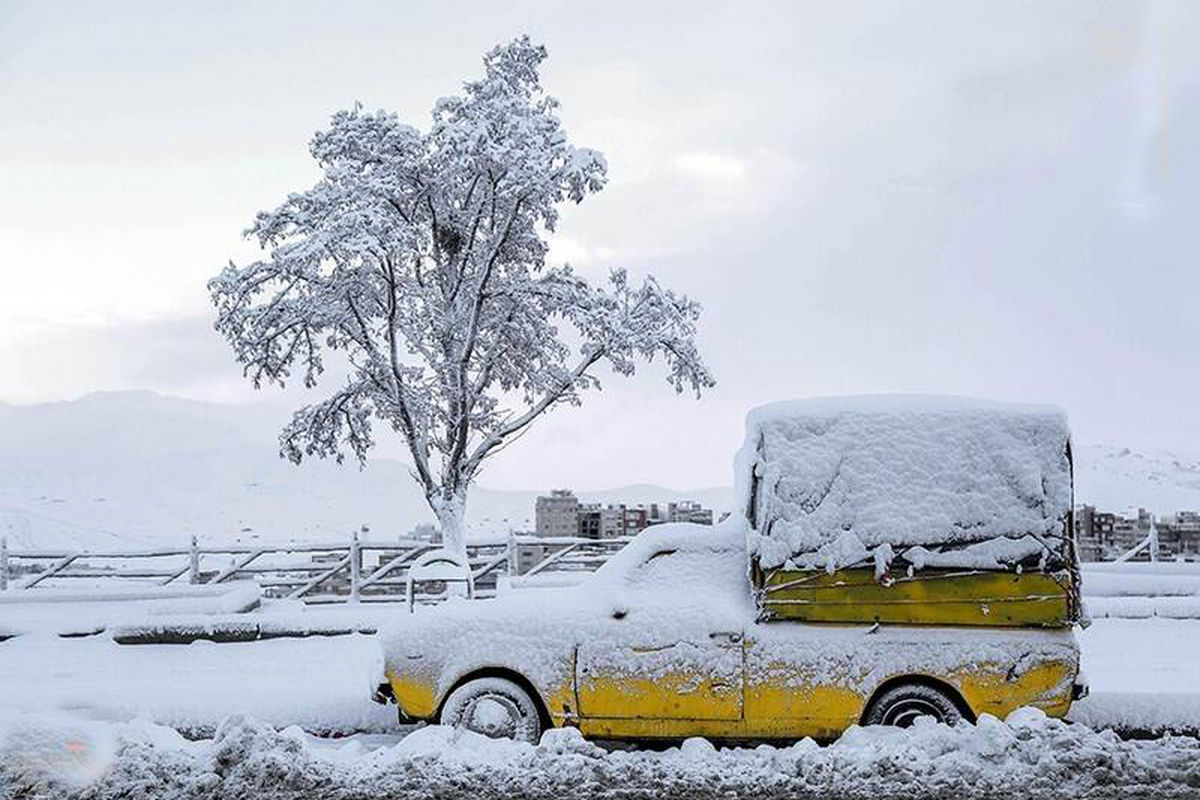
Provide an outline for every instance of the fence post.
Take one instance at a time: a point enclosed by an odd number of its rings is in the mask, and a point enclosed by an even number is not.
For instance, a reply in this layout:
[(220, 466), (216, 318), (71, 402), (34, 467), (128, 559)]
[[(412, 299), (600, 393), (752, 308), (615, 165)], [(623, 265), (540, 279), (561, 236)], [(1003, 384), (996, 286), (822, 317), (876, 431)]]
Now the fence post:
[(199, 583), (199, 555), (196, 535), (192, 535), (190, 540), (189, 561), (189, 584), (195, 584)]
[(511, 526), (508, 531), (507, 543), (506, 562), (507, 567), (506, 572), (509, 577), (513, 577), (518, 574), (519, 558), (518, 546), (515, 534)]
[(361, 572), (361, 551), (358, 531), (353, 533), (350, 549), (350, 602), (355, 603), (359, 602), (360, 594)]
[(9, 566), (7, 537), (0, 537), (0, 591), (6, 591), (8, 587)]

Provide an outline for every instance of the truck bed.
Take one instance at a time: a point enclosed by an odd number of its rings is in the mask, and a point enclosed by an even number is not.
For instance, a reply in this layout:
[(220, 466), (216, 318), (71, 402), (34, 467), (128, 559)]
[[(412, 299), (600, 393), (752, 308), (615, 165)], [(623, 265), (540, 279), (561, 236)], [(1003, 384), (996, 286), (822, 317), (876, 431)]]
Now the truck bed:
[(754, 567), (754, 577), (762, 618), (832, 623), (879, 623), (1017, 627), (1069, 627), (1078, 619), (1070, 572), (926, 569), (910, 575), (898, 570), (877, 578), (872, 568), (845, 569), (834, 572), (776, 569), (767, 571)]

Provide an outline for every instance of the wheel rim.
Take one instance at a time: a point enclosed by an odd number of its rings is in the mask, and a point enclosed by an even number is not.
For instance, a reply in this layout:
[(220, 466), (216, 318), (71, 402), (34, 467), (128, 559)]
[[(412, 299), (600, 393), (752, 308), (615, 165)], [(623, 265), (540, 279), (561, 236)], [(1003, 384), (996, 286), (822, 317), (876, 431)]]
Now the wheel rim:
[(517, 704), (509, 698), (499, 694), (486, 694), (472, 700), (463, 711), (460, 721), (462, 727), (490, 738), (518, 738), (521, 731), (523, 717)]
[(920, 698), (904, 698), (891, 705), (884, 714), (883, 724), (904, 728), (910, 727), (919, 716), (929, 716), (939, 723), (945, 722), (945, 716), (942, 710), (931, 702)]

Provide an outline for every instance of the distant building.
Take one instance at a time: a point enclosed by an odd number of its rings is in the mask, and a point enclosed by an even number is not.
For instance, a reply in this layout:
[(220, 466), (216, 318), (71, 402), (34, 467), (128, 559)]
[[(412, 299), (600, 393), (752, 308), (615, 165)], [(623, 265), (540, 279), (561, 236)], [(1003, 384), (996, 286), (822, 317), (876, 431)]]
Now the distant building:
[(702, 507), (698, 502), (686, 500), (664, 504), (650, 504), (647, 510), (648, 524), (652, 525), (657, 524), (684, 522), (705, 525), (713, 525), (713, 510)]
[(623, 511), (622, 530), (622, 535), (629, 536), (635, 535), (646, 528), (649, 523), (646, 509), (642, 506), (632, 507), (621, 506)]
[(536, 534), (545, 537), (562, 537), (575, 536), (597, 540), (636, 535), (650, 525), (672, 522), (688, 522), (712, 526), (714, 517), (713, 510), (702, 507), (698, 502), (686, 501), (632, 506), (621, 504), (580, 503), (573, 491), (561, 489), (552, 491), (550, 495), (537, 497), (535, 505)]
[[(1152, 516), (1145, 508), (1137, 508), (1136, 513), (1132, 510), (1123, 516), (1115, 516), (1114, 520), (1112, 537), (1117, 556), (1135, 548), (1149, 536), (1152, 525)], [(1148, 550), (1144, 550), (1133, 559), (1141, 561), (1150, 559), (1150, 554)], [(1159, 550), (1159, 557), (1164, 557), (1168, 555)]]
[[(1182, 511), (1156, 518), (1143, 507), (1121, 514), (1099, 511), (1092, 506), (1084, 505), (1075, 509), (1075, 533), (1081, 561), (1104, 561), (1118, 558), (1132, 550), (1145, 541), (1153, 529), (1156, 533), (1157, 545), (1155, 556), (1158, 560), (1200, 560), (1200, 511)], [(1151, 557), (1150, 548), (1145, 548), (1132, 558), (1137, 561), (1148, 561)]]
[(713, 525), (713, 510), (702, 507), (699, 502), (689, 501), (668, 504), (668, 518), (670, 522), (686, 522), (703, 525)]
[(436, 544), (442, 543), (442, 532), (435, 524), (424, 522), (415, 526), (409, 533), (407, 538), (420, 541), (427, 541)]
[(535, 531), (538, 536), (547, 537), (573, 537), (579, 535), (579, 501), (572, 491), (563, 489), (553, 490), (549, 496), (538, 496), (535, 505)]
[(1115, 558), (1113, 539), (1113, 531), (1117, 517), (1111, 513), (1097, 511), (1094, 506), (1084, 505), (1077, 508), (1074, 515), (1075, 535), (1081, 561), (1101, 561)]
[(1200, 559), (1200, 512), (1192, 511), (1180, 511), (1171, 515), (1165, 515), (1157, 521), (1156, 526), (1160, 549), (1160, 558), (1171, 558), (1191, 560)]
[(625, 522), (626, 516), (624, 506), (604, 506), (597, 504), (580, 505), (578, 513), (578, 536), (591, 539), (604, 539), (615, 538), (624, 535)]

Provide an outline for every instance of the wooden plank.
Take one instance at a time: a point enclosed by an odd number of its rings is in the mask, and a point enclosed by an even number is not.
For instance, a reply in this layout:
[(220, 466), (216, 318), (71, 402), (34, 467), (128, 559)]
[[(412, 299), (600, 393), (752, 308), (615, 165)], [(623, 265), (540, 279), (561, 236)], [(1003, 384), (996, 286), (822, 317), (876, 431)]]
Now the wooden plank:
[(766, 618), (839, 623), (865, 622), (1013, 627), (1067, 627), (1073, 623), (1071, 589), (1067, 573), (968, 571), (919, 573), (876, 580), (872, 569), (839, 570), (833, 574), (778, 570), (768, 574), (762, 582), (762, 608)]
[(348, 567), (350, 563), (351, 555), (348, 553), (343, 559), (324, 572), (311, 579), (288, 595), (288, 599), (297, 599), (303, 596), (316, 587)]

